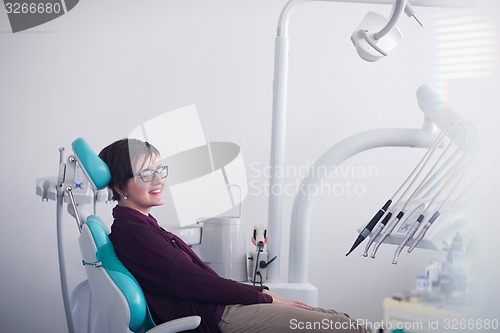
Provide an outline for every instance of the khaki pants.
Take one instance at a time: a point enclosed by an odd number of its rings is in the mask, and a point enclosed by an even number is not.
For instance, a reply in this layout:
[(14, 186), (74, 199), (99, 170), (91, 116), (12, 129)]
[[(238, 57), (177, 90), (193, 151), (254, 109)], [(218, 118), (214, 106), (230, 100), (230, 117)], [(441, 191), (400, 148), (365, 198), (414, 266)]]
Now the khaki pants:
[(241, 305), (233, 305), (227, 306), (220, 321), (219, 326), (223, 333), (271, 333), (294, 332), (352, 332), (367, 333), (371, 331), (355, 323), (357, 322), (345, 314), (331, 310), (316, 308), (312, 310), (307, 310), (287, 305), (272, 304)]

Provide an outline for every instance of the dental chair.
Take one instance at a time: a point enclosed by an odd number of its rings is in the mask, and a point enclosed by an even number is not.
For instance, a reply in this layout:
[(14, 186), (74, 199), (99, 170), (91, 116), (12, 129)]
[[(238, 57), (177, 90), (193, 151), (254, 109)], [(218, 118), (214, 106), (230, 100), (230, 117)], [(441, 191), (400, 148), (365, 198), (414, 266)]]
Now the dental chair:
[[(129, 332), (170, 333), (196, 329), (202, 320), (199, 316), (184, 317), (156, 326), (149, 311), (144, 294), (137, 281), (117, 257), (113, 245), (108, 236), (108, 232), (100, 217), (96, 215), (89, 215), (84, 222), (80, 224), (81, 233), (79, 239), (80, 247), (90, 290), (90, 298), (88, 321), (87, 326), (98, 332)], [(80, 138), (74, 141), (72, 145), (76, 159), (86, 177), (95, 191), (105, 188), (110, 180), (109, 170), (106, 164), (95, 154), (86, 141)], [(77, 221), (81, 219), (73, 199), (72, 201)], [(88, 289), (84, 283), (81, 290)]]

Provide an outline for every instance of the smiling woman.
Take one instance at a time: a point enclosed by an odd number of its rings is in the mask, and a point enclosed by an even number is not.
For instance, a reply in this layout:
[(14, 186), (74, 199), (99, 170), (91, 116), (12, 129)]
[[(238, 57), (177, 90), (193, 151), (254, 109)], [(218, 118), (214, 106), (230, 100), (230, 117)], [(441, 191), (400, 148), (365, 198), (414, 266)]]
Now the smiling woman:
[[(108, 166), (112, 175), (109, 185), (118, 204), (113, 210), (114, 219), (109, 236), (118, 257), (139, 283), (143, 290), (155, 323), (161, 323), (189, 315), (201, 316), (201, 323), (195, 332), (262, 332), (267, 333), (293, 331), (291, 324), (292, 318), (301, 322), (318, 322), (323, 320), (334, 323), (341, 324), (346, 328), (343, 332), (368, 332), (365, 328), (343, 313), (311, 307), (303, 303), (282, 297), (273, 293), (263, 286), (252, 286), (221, 277), (199, 258), (183, 240), (160, 227), (157, 221), (150, 213), (151, 208), (164, 204), (165, 200), (163, 194), (169, 167), (160, 164), (160, 155), (157, 149), (149, 143), (134, 139), (121, 139), (104, 148), (99, 155)], [(325, 331), (321, 327), (310, 332)]]

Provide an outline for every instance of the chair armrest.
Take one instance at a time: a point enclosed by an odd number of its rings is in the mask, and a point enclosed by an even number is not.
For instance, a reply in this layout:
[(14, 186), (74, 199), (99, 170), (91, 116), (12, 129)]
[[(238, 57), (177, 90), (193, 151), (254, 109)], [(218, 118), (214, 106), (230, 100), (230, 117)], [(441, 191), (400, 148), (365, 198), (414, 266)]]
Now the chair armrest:
[(155, 327), (146, 332), (149, 333), (175, 333), (184, 331), (188, 330), (192, 330), (198, 327), (201, 321), (201, 317), (197, 316), (188, 316), (190, 317), (185, 317), (169, 321)]

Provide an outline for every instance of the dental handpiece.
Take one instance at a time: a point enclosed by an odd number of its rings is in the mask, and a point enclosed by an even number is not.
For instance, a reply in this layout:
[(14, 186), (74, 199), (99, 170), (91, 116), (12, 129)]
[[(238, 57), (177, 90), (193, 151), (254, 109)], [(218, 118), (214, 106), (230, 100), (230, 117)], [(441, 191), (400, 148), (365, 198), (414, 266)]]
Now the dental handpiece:
[(416, 232), (419, 227), (420, 227), (421, 223), (424, 219), (425, 218), (423, 214), (421, 214), (418, 218), (413, 224), (410, 229), (406, 234), (403, 240), (396, 250), (394, 256), (392, 263), (397, 265), (397, 261), (402, 250), (413, 236)]
[(382, 230), (385, 226), (391, 217), (392, 216), (392, 212), (387, 212), (387, 214), (382, 221), (378, 224), (376, 226), (370, 235), (370, 238), (365, 248), (364, 254), (362, 255), (367, 258), (369, 249)]
[(345, 255), (347, 256), (369, 235), (374, 227), (392, 203), (392, 199), (389, 199), (385, 204), (374, 216), (358, 236), (348, 253)]
[[(449, 131), (456, 126), (461, 125), (460, 123), (453, 123), (443, 131), (441, 133), (424, 155), (410, 175), (401, 186), (393, 197), (405, 188), (406, 188), (398, 201), (398, 203), (405, 198), (412, 187), (422, 173), (432, 157), (436, 152), (439, 145), (445, 138)], [(406, 204), (396, 217), (392, 217), (392, 213), (384, 218), (385, 222), (377, 226), (376, 230), (371, 237), (370, 241), (367, 245), (364, 256), (366, 256), (370, 246), (374, 242), (376, 243), (372, 252), (371, 257), (374, 258), (378, 249), (385, 239), (391, 234), (395, 227), (400, 221), (404, 215), (404, 211), (406, 207)], [(410, 197), (406, 199), (407, 203), (411, 199), (419, 192), (420, 185), (413, 192)], [(437, 166), (434, 165), (429, 173)], [(442, 154), (438, 160), (443, 159)], [(449, 150), (448, 146), (445, 150)], [(390, 220), (390, 223), (386, 222)], [(397, 207), (397, 202), (395, 206)], [(377, 238), (380, 233), (380, 236)]]
[(409, 247), (407, 251), (410, 254), (413, 250), (423, 238), (427, 232), (427, 231), (438, 217), (440, 216), (440, 212), (436, 211), (429, 220), (424, 226), (417, 236), (415, 238), (412, 243)]
[(388, 224), (384, 227), (374, 247), (373, 251), (371, 255), (372, 258), (375, 258), (376, 253), (378, 249), (383, 242), (392, 232), (401, 219), (404, 215), (404, 211), (400, 211), (397, 216), (392, 218)]

